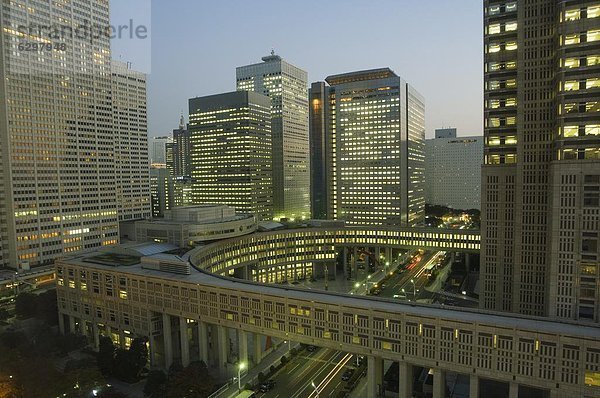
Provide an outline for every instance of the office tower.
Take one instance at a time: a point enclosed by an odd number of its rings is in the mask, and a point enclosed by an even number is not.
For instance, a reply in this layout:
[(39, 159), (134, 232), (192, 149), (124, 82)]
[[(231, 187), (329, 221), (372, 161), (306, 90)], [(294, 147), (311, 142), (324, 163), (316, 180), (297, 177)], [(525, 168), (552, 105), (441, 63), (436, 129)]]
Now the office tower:
[(273, 161), (273, 198), (274, 218), (302, 219), (310, 216), (310, 189), (309, 158), (308, 117), (307, 86), (307, 73), (301, 69), (288, 63), (273, 53), (269, 56), (263, 57), (261, 63), (236, 68), (237, 89), (258, 92), (271, 98)]
[(173, 139), (171, 143), (167, 144), (167, 166), (174, 177), (191, 176), (190, 161), (190, 134), (182, 114), (180, 121), (179, 128), (173, 130)]
[(235, 208), (238, 212), (254, 214), (258, 220), (267, 220), (272, 218), (272, 157), (270, 99), (262, 94), (244, 91), (238, 91), (227, 93), (189, 99), (191, 158), (191, 173), (195, 183), (193, 197), (196, 204), (225, 204)]
[[(414, 225), (424, 218), (424, 99), (418, 92), (388, 68), (381, 68), (330, 76), (325, 79), (329, 86), (322, 83), (312, 83), (310, 96), (311, 146), (326, 146), (319, 150), (313, 148), (312, 156), (315, 163), (312, 173), (315, 189), (322, 191), (313, 194), (313, 207), (323, 213), (323, 206), (316, 200), (327, 195), (327, 218), (344, 220), (350, 225)], [(324, 166), (325, 171), (317, 170)]]
[(159, 137), (153, 137), (149, 139), (149, 150), (150, 164), (159, 165), (166, 165), (168, 162), (168, 157), (171, 156), (167, 154), (167, 146), (173, 143), (172, 137), (166, 136), (161, 136)]
[(120, 221), (149, 218), (151, 214), (150, 191), (148, 159), (147, 113), (146, 74), (132, 70), (130, 64), (112, 60), (112, 98), (113, 104), (115, 148), (115, 160), (117, 187), (118, 216)]
[(67, 2), (53, 2), (29, 0), (25, 8), (21, 2), (4, 3), (0, 11), (2, 26), (0, 45), (0, 163), (2, 167), (0, 174), (0, 264), (14, 268), (27, 263), (32, 266), (52, 263), (54, 259), (76, 251), (116, 243), (118, 239), (118, 207), (116, 191), (115, 152), (115, 130), (113, 124), (113, 105), (111, 97), (111, 58), (109, 37), (101, 35), (90, 42), (90, 38), (66, 33), (59, 39), (51, 40), (59, 47), (50, 51), (25, 51), (18, 48), (20, 43), (42, 42), (47, 37), (39, 37), (35, 27), (28, 36), (22, 32), (25, 21), (32, 26), (54, 26), (60, 17), (62, 25), (76, 27), (89, 20), (101, 26), (109, 26), (109, 1), (74, 0)]
[(150, 180), (151, 200), (152, 218), (160, 218), (164, 217), (165, 211), (170, 210), (173, 206), (172, 200), (173, 196), (173, 178), (167, 168), (163, 165), (150, 165)]
[(485, 163), (482, 174), (482, 307), (534, 315), (548, 315), (553, 317), (599, 321), (599, 257), (598, 234), (600, 230), (599, 188), (600, 184), (600, 140), (598, 119), (600, 55), (598, 48), (600, 37), (600, 7), (596, 1), (490, 1), (484, 1), (485, 91)]
[(327, 156), (332, 156), (331, 152), (326, 151), (332, 147), (327, 145), (328, 136), (326, 132), (333, 127), (330, 125), (325, 125), (333, 119), (327, 114), (330, 112), (329, 95), (329, 87), (323, 82), (315, 82), (311, 84), (309, 92), (309, 103), (310, 109), (309, 114), (310, 154), (310, 174), (311, 214), (313, 219), (330, 219), (328, 209), (328, 198), (330, 194), (330, 187), (328, 181), (326, 166), (326, 162)]
[(483, 136), (456, 137), (456, 129), (441, 129), (435, 131), (435, 138), (425, 140), (425, 203), (433, 205), (440, 205), (458, 209), (480, 209), (481, 203), (481, 168), (483, 161)]

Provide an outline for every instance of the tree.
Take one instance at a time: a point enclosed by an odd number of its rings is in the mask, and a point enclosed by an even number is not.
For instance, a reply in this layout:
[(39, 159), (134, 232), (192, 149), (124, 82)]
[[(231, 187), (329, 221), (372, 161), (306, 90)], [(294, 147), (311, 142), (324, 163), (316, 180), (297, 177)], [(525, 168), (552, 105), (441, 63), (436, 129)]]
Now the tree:
[(132, 367), (133, 367), (135, 376), (139, 377), (140, 372), (144, 369), (148, 361), (148, 350), (145, 338), (134, 338), (129, 348), (129, 360)]
[(158, 370), (150, 371), (147, 377), (145, 386), (143, 391), (146, 396), (153, 398), (158, 398), (166, 396), (167, 378), (166, 374), (162, 371)]
[(30, 293), (22, 293), (17, 296), (15, 303), (15, 310), (17, 317), (23, 319), (30, 318), (36, 315), (36, 309), (37, 299), (35, 295)]
[(37, 296), (36, 303), (36, 317), (51, 326), (58, 325), (58, 316), (57, 295), (56, 290), (52, 289), (42, 293)]
[(181, 371), (170, 376), (167, 385), (167, 397), (202, 398), (209, 396), (214, 391), (214, 380), (210, 375), (206, 366), (203, 362), (195, 361)]
[(99, 342), (98, 363), (99, 370), (105, 375), (109, 375), (113, 374), (114, 370), (115, 354), (115, 348), (113, 343), (111, 339), (102, 335)]
[(10, 316), (9, 312), (5, 309), (4, 308), (0, 308), (0, 321), (8, 319)]

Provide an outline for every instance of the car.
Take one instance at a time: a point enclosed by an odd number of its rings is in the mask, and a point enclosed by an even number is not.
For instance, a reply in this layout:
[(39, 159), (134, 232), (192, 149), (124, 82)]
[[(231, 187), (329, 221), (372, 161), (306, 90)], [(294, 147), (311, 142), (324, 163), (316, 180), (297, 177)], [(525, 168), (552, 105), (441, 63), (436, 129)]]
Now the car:
[(312, 352), (316, 351), (317, 347), (313, 345), (308, 345), (306, 349), (308, 350), (306, 351)]
[(264, 393), (269, 391), (274, 388), (276, 383), (275, 382), (275, 381), (271, 379), (261, 384), (259, 390)]
[(354, 371), (353, 369), (347, 369), (342, 375), (341, 379), (343, 380), (341, 381), (348, 381), (351, 377), (353, 375)]
[(403, 293), (399, 294), (395, 294), (394, 293), (393, 298), (403, 299), (407, 299), (407, 295)]

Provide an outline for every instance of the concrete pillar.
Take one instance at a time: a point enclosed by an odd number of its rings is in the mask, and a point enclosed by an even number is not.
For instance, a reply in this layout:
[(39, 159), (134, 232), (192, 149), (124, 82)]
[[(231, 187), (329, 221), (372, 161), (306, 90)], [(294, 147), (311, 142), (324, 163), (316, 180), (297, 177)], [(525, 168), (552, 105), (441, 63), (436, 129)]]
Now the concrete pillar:
[(165, 365), (165, 369), (168, 371), (173, 362), (173, 354), (172, 339), (171, 322), (171, 318), (169, 314), (163, 313), (163, 331), (164, 349)]
[(229, 343), (228, 338), (227, 328), (223, 326), (218, 325), (216, 326), (217, 342), (217, 356), (218, 372), (221, 377), (227, 377), (228, 348)]
[(59, 314), (58, 320), (59, 322), (59, 329), (60, 333), (64, 335), (65, 333), (65, 328), (64, 317), (67, 315), (60, 313)]
[(445, 371), (434, 367), (433, 372), (433, 398), (445, 398), (446, 387), (445, 378)]
[(246, 331), (238, 330), (238, 360), (240, 363), (244, 363), (247, 367), (248, 359), (248, 348), (247, 335)]
[(206, 323), (200, 320), (198, 322), (198, 338), (199, 360), (204, 362), (208, 367), (208, 332)]
[(180, 346), (182, 366), (185, 367), (189, 366), (190, 360), (189, 343), (187, 319), (184, 317), (179, 317), (179, 328), (181, 344)]
[(399, 362), (399, 398), (411, 398), (413, 390), (413, 368), (411, 364), (404, 362)]
[(367, 398), (374, 398), (378, 397), (383, 385), (383, 359), (372, 356), (368, 356), (367, 375)]
[(94, 320), (91, 324), (92, 326), (92, 330), (94, 345), (94, 350), (97, 351), (99, 350), (99, 333), (97, 324)]
[(355, 279), (357, 279), (357, 264), (358, 248), (354, 246), (353, 251), (352, 261), (351, 268), (351, 277)]
[(149, 355), (150, 365), (153, 367), (158, 366), (156, 362), (156, 354), (155, 339), (151, 332), (148, 337), (149, 341)]
[(465, 253), (465, 264), (467, 273), (471, 272), (470, 271), (471, 263), (471, 254), (469, 253)]
[(125, 348), (126, 347), (125, 340), (125, 335), (124, 330), (120, 329), (119, 330), (119, 344), (121, 348)]
[(519, 387), (518, 383), (512, 382), (510, 382), (509, 385), (509, 398), (518, 398), (519, 396)]
[(343, 247), (342, 250), (343, 256), (343, 269), (345, 274), (347, 271), (347, 265), (348, 265), (347, 261), (348, 253), (348, 249), (347, 247)]
[(471, 374), (470, 377), (470, 381), (469, 398), (479, 398), (479, 378), (477, 375)]
[(76, 334), (75, 325), (75, 318), (72, 316), (68, 316), (69, 324), (69, 332), (74, 334), (75, 332)]
[(262, 358), (262, 339), (260, 334), (254, 332), (253, 337), (254, 357), (254, 361), (255, 365), (259, 364), (261, 362)]

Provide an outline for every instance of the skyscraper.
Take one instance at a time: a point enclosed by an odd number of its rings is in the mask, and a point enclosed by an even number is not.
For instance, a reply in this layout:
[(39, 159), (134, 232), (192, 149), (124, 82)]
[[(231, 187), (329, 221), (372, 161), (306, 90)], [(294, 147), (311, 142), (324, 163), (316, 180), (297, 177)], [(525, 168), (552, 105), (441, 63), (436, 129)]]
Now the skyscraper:
[(273, 150), (273, 198), (274, 218), (279, 219), (284, 217), (292, 219), (306, 218), (310, 216), (309, 142), (308, 133), (307, 73), (301, 69), (288, 63), (272, 52), (271, 56), (262, 57), (262, 63), (238, 67), (236, 71), (237, 89), (257, 92), (270, 97), (271, 103)]
[(151, 214), (150, 191), (148, 161), (147, 109), (146, 74), (132, 70), (130, 64), (112, 60), (112, 93), (115, 146), (115, 163), (118, 211), (119, 221), (149, 218)]
[(267, 220), (272, 218), (272, 159), (270, 99), (262, 94), (244, 91), (233, 92), (189, 99), (191, 158), (191, 172), (194, 183), (193, 193), (194, 203), (201, 204), (225, 204), (235, 208), (238, 212), (254, 214), (258, 220)]
[(486, 0), (484, 4), (485, 88), (485, 163), (482, 174), (482, 258), (481, 277), (483, 284), (482, 308), (564, 318), (600, 321), (599, 237), (600, 225), (600, 129), (599, 125), (600, 73), (600, 6), (597, 1), (581, 0), (496, 1)]
[(168, 163), (168, 159), (170, 155), (167, 153), (169, 144), (172, 147), (173, 140), (172, 137), (167, 136), (151, 137), (149, 143), (149, 151), (150, 163), (156, 165), (165, 165)]
[[(0, 162), (2, 166), (0, 173), (0, 264), (13, 267), (26, 263), (33, 265), (48, 264), (63, 254), (118, 242), (119, 200), (136, 199), (135, 207), (124, 209), (123, 218), (144, 213), (143, 188), (134, 188), (129, 184), (119, 184), (115, 158), (127, 152), (122, 146), (129, 129), (114, 124), (134, 120), (133, 136), (137, 138), (144, 134), (145, 118), (141, 88), (144, 82), (135, 82), (136, 88), (114, 86), (121, 78), (120, 71), (112, 68), (109, 35), (98, 35), (91, 40), (89, 36), (72, 34), (66, 28), (59, 38), (51, 38), (53, 49), (46, 51), (26, 51), (26, 44), (46, 42), (50, 40), (38, 26), (56, 26), (56, 22), (74, 29), (88, 21), (96, 26), (109, 27), (109, 1), (76, 0), (57, 3), (38, 0), (28, 0), (26, 8), (20, 3), (5, 3), (0, 10), (2, 25), (0, 45)], [(133, 166), (123, 174), (133, 176), (143, 174)], [(136, 156), (143, 151), (143, 144), (133, 149)], [(118, 113), (133, 104), (127, 116)], [(136, 99), (125, 100), (132, 88)]]
[(167, 155), (168, 168), (171, 170), (173, 176), (179, 177), (191, 175), (190, 152), (190, 133), (182, 114), (178, 130), (177, 128), (173, 130), (173, 142), (166, 145), (171, 147), (172, 154)]
[(313, 83), (310, 91), (311, 150), (313, 165), (311, 173), (313, 180), (313, 208), (323, 214), (323, 198), (326, 197), (328, 218), (345, 220), (349, 225), (414, 225), (424, 217), (424, 99), (418, 92), (388, 68), (381, 68), (330, 76), (325, 79), (329, 86), (322, 82)]
[(483, 136), (456, 137), (456, 129), (442, 129), (435, 132), (436, 138), (425, 140), (425, 200), (427, 204), (447, 206), (456, 209), (481, 209), (481, 166), (483, 162)]

